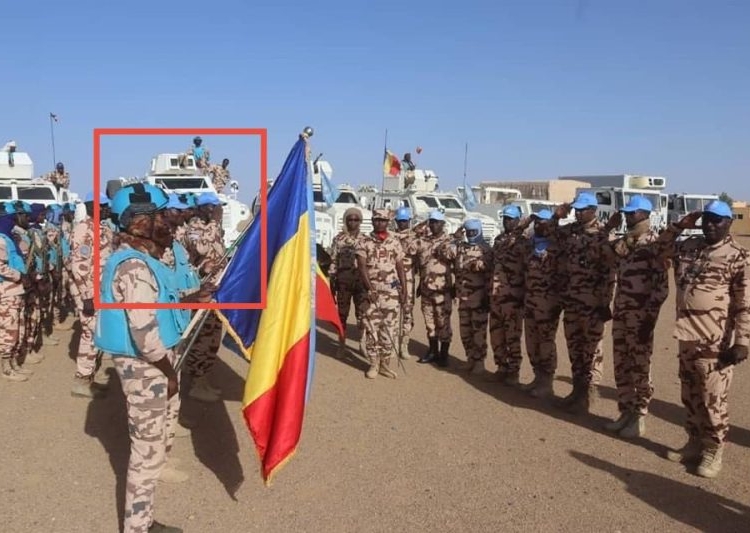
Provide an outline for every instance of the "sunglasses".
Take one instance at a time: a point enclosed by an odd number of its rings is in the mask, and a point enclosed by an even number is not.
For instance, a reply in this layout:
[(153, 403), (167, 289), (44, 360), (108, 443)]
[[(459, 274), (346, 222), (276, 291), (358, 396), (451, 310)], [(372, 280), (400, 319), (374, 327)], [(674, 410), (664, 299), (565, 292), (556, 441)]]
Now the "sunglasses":
[(347, 222), (361, 221), (361, 219), (359, 218), (353, 218), (351, 217), (346, 219)]

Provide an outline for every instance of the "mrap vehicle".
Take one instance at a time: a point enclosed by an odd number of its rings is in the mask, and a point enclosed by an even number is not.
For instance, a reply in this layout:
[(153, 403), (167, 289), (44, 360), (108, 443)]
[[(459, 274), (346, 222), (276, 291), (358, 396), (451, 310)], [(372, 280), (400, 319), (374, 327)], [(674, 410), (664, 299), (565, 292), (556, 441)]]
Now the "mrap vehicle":
[(46, 206), (53, 204), (73, 203), (79, 200), (78, 195), (65, 188), (59, 188), (46, 179), (34, 176), (34, 164), (28, 153), (11, 151), (7, 143), (0, 152), (0, 201), (25, 201), (29, 203), (39, 203)]

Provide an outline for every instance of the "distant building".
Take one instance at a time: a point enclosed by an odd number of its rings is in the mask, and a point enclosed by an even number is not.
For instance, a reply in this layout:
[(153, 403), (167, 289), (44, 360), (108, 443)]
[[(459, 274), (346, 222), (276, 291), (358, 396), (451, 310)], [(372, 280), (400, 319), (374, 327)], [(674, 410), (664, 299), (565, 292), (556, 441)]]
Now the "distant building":
[(484, 181), (480, 183), (480, 187), (493, 187), (513, 189), (520, 191), (523, 198), (526, 199), (547, 200), (561, 203), (568, 202), (572, 202), (575, 196), (577, 188), (588, 188), (592, 185), (588, 182), (573, 180), (556, 180), (520, 181)]
[(733, 221), (731, 229), (731, 233), (734, 235), (750, 236), (750, 206), (748, 206), (747, 202), (734, 202), (732, 205), (733, 217)]

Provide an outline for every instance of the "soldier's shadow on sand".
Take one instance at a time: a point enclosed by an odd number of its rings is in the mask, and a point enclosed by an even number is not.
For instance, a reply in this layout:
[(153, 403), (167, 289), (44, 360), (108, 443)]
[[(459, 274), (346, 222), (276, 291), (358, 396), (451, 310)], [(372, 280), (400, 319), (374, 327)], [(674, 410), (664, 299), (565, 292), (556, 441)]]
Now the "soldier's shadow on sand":
[[(196, 458), (209, 470), (213, 473), (233, 500), (237, 501), (236, 494), (245, 479), (240, 458), (240, 448), (233, 420), (241, 416), (239, 404), (236, 412), (228, 413), (235, 404), (228, 404), (224, 401), (241, 402), (243, 396), (245, 380), (219, 358), (218, 359), (211, 373), (211, 381), (222, 390), (222, 401), (207, 403), (196, 401), (183, 394), (180, 416), (196, 425), (191, 430), (190, 439)], [(183, 439), (176, 439), (175, 446), (180, 446)]]
[(97, 438), (101, 443), (109, 458), (110, 464), (115, 475), (115, 488), (118, 523), (122, 525), (124, 514), (126, 480), (129, 459), (130, 443), (127, 422), (127, 415), (124, 395), (121, 390), (120, 382), (114, 368), (108, 368), (106, 372), (109, 382), (109, 388), (105, 398), (89, 401), (84, 427), (85, 434)]
[(705, 532), (747, 531), (750, 523), (750, 506), (707, 492), (703, 489), (647, 472), (630, 469), (577, 451), (569, 451), (571, 456), (589, 466), (609, 473), (626, 485), (626, 491), (661, 513), (665, 514), (675, 521)]
[(364, 373), (369, 367), (369, 363), (362, 358), (359, 353), (359, 333), (355, 327), (348, 327), (346, 333), (347, 337), (346, 346), (348, 348), (341, 353), (339, 351), (338, 334), (332, 326), (326, 325), (318, 325), (316, 329), (316, 352)]

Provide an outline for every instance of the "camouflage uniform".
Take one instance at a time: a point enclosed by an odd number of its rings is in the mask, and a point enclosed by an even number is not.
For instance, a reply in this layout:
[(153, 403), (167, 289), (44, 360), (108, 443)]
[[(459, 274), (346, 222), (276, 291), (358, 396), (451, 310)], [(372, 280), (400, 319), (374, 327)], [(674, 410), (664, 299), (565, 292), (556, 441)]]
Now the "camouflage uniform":
[(20, 272), (10, 268), (8, 262), (8, 253), (5, 240), (0, 239), (0, 357), (2, 361), (2, 372), (5, 377), (13, 381), (27, 381), (27, 377), (17, 371), (20, 343), (19, 333), (21, 314), (24, 298), (24, 290)]
[(66, 170), (62, 173), (56, 171), (52, 171), (43, 176), (43, 179), (49, 181), (53, 184), (58, 188), (63, 188), (67, 189), (70, 185), (70, 178), (69, 174)]
[(452, 339), (452, 332), (450, 320), (452, 311), (453, 281), (453, 262), (441, 257), (437, 252), (441, 247), (451, 242), (451, 236), (445, 233), (437, 235), (430, 234), (420, 237), (417, 242), (417, 253), (416, 258), (419, 271), (420, 281), (421, 308), (424, 316), (428, 338), (436, 339), (443, 343), (449, 344)]
[(217, 193), (221, 193), (230, 179), (230, 173), (228, 169), (224, 169), (221, 165), (214, 164), (209, 166), (208, 173), (211, 177), (213, 185), (217, 192)]
[(404, 253), (402, 261), (406, 283), (406, 302), (402, 309), (403, 317), (401, 334), (403, 339), (404, 349), (408, 346), (408, 340), (414, 325), (414, 320), (413, 313), (415, 302), (415, 280), (414, 257), (417, 251), (417, 241), (418, 237), (410, 228), (403, 231), (398, 231), (393, 234), (400, 242)]
[(651, 230), (649, 220), (644, 220), (624, 236), (605, 245), (605, 253), (610, 254), (617, 265), (617, 287), (614, 298), (613, 325), (613, 364), (620, 412), (646, 415), (654, 391), (650, 373), (650, 367), (653, 350), (654, 330), (661, 306), (668, 296), (668, 277), (665, 263), (656, 245), (658, 234)]
[(713, 245), (708, 245), (702, 236), (691, 237), (679, 243), (674, 242), (680, 231), (671, 225), (659, 238), (660, 242), (668, 244), (664, 254), (673, 257), (676, 280), (677, 317), (674, 335), (679, 342), (679, 375), (682, 387), (682, 401), (687, 411), (685, 428), (690, 438), (701, 442), (704, 448), (722, 449), (729, 429), (728, 408), (728, 395), (733, 373), (733, 366), (718, 365), (718, 354), (734, 344), (745, 346), (750, 345), (750, 253), (730, 236)]
[(563, 288), (561, 284), (560, 269), (561, 250), (555, 239), (550, 239), (546, 248), (535, 248), (535, 239), (530, 239), (527, 244), (524, 256), (524, 294), (524, 330), (527, 353), (537, 381), (547, 379), (550, 383), (557, 369), (557, 360), (556, 337), (561, 311), (560, 295)]
[(329, 271), (329, 277), (333, 282), (338, 309), (341, 322), (345, 328), (350, 310), (351, 301), (354, 300), (355, 316), (358, 328), (362, 329), (362, 319), (364, 315), (364, 309), (366, 302), (366, 295), (361, 279), (357, 270), (355, 258), (356, 254), (355, 250), (363, 236), (360, 234), (352, 235), (345, 231), (341, 231), (334, 239), (331, 248), (331, 263)]
[(93, 334), (96, 324), (96, 316), (84, 316), (83, 311), (83, 300), (93, 299), (94, 295), (93, 278), (93, 266), (94, 222), (92, 218), (88, 217), (76, 224), (71, 237), (70, 269), (72, 282), (76, 287), (78, 296), (75, 302), (81, 326), (81, 333), (78, 352), (76, 359), (76, 378), (92, 380), (96, 371), (98, 351), (95, 347)]
[[(32, 323), (34, 311), (38, 306), (37, 292), (32, 288), (25, 291), (22, 301), (22, 312), (20, 316), (19, 331), (19, 354), (22, 360), (32, 351), (33, 339), (30, 339), (33, 327)], [(27, 230), (15, 225), (12, 230), (13, 237), (20, 251), (26, 265), (27, 274), (31, 277), (36, 285), (37, 280), (31, 247), (31, 236)]]
[[(158, 334), (158, 326), (155, 309), (125, 310), (132, 339), (140, 355), (136, 357), (112, 357), (126, 398), (128, 421), (131, 444), (126, 486), (124, 518), (124, 533), (146, 533), (153, 520), (153, 500), (157, 481), (172, 445), (180, 401), (180, 394), (176, 394), (169, 400), (167, 396), (167, 378), (153, 363), (167, 356), (173, 366), (176, 358), (173, 351), (164, 347)], [(157, 284), (149, 268), (141, 260), (129, 259), (118, 266), (113, 284), (114, 302), (156, 302), (158, 298)]]
[[(196, 379), (208, 374), (215, 364), (218, 351), (221, 345), (223, 326), (215, 313), (209, 313), (188, 357), (185, 361), (187, 372)], [(188, 230), (188, 237), (195, 254), (196, 266), (200, 273), (204, 276), (208, 274), (203, 267), (210, 267), (209, 263), (213, 263), (214, 267), (218, 267), (220, 261), (226, 250), (222, 239), (219, 225), (214, 221), (204, 222), (196, 217), (191, 220)]]
[(363, 262), (370, 285), (377, 294), (377, 302), (366, 301), (364, 312), (364, 319), (366, 352), (370, 362), (381, 370), (388, 369), (391, 357), (398, 348), (394, 343), (398, 342), (399, 289), (400, 285), (396, 264), (405, 257), (400, 241), (390, 233), (383, 241), (372, 233), (358, 239), (355, 246), (355, 254), (359, 261)]
[(51, 287), (49, 280), (48, 248), (44, 234), (42, 229), (38, 227), (32, 227), (29, 232), (33, 245), (34, 263), (36, 264), (38, 260), (42, 267), (35, 275), (36, 282), (35, 287), (37, 290), (32, 291), (33, 304), (31, 308), (31, 313), (30, 330), (27, 334), (27, 343), (34, 350), (40, 349), (40, 342), (42, 335), (42, 308), (46, 309), (50, 300), (49, 295), (49, 291)]
[(512, 231), (496, 237), (493, 247), (493, 273), (492, 290), (490, 298), (490, 313), (489, 324), (491, 345), (498, 374), (512, 379), (518, 376), (522, 360), (521, 347), (524, 295), (524, 263), (527, 240), (519, 231)]
[(611, 317), (610, 305), (615, 284), (615, 272), (604, 259), (603, 245), (608, 238), (608, 233), (598, 219), (593, 219), (590, 223), (583, 225), (576, 223), (558, 227), (555, 236), (559, 241), (561, 249), (564, 255), (563, 266), (564, 291), (562, 300), (564, 311), (563, 322), (574, 387), (577, 394), (582, 394), (585, 388), (587, 394), (595, 392), (590, 386), (596, 385), (601, 382), (603, 368), (603, 357), (602, 342), (605, 324)]
[(458, 303), (460, 326), (460, 336), (469, 362), (485, 360), (487, 353), (487, 335), (489, 312), (489, 295), (491, 290), (493, 266), (493, 255), (492, 248), (483, 241), (475, 245), (462, 241), (454, 241), (442, 246), (437, 252), (447, 261), (451, 261), (454, 265), (455, 281)]

